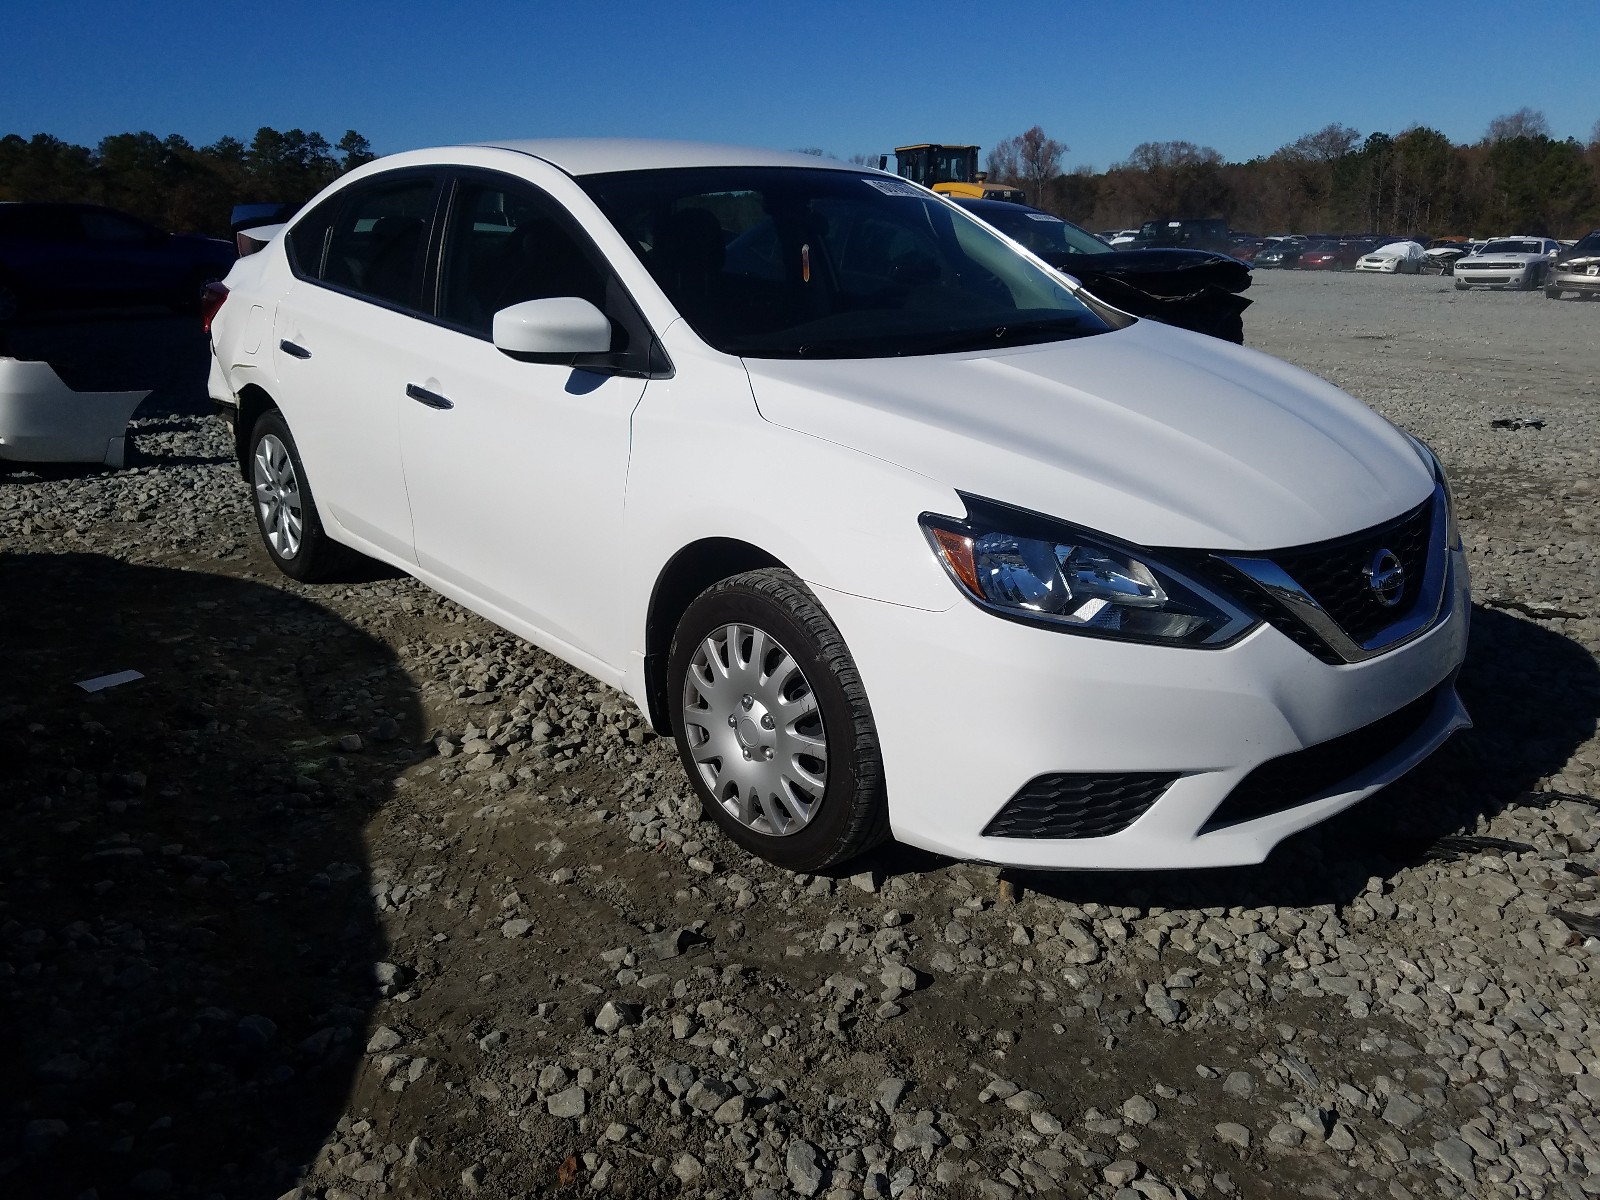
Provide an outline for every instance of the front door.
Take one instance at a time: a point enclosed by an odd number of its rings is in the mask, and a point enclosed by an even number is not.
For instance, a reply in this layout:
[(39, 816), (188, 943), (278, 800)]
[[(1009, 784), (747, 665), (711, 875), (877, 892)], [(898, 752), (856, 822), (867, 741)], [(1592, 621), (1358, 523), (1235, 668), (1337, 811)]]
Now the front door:
[(645, 379), (512, 359), (491, 342), (493, 312), (526, 299), (579, 295), (611, 314), (627, 300), (599, 254), (555, 202), (528, 183), (485, 173), (463, 176), (449, 205), (439, 272), (437, 321), (420, 330), (406, 358), (414, 373), (399, 424), (419, 568), (481, 610), (605, 678), (616, 674), (602, 665), (615, 660), (625, 555), (621, 534), (632, 415), (644, 392)]

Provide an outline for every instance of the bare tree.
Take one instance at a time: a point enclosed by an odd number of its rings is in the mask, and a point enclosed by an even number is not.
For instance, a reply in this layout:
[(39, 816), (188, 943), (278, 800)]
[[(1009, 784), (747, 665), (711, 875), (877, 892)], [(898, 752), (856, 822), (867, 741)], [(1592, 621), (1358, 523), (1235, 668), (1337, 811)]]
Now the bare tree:
[(1496, 117), (1489, 124), (1485, 140), (1490, 143), (1499, 142), (1521, 137), (1549, 137), (1549, 127), (1544, 113), (1525, 106), (1513, 113)]
[(1031, 199), (1041, 196), (1050, 182), (1062, 174), (1062, 160), (1069, 149), (1067, 145), (1048, 137), (1039, 125), (1035, 125), (1022, 134), (1000, 143), (987, 154), (985, 166), (990, 178), (997, 182), (1015, 182), (1021, 184)]

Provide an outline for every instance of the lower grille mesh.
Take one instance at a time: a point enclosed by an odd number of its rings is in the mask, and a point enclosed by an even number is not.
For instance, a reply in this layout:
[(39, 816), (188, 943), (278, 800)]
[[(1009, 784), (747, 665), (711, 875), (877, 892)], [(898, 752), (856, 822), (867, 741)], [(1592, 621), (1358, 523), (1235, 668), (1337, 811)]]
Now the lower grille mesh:
[(1078, 839), (1108, 836), (1126, 828), (1151, 807), (1177, 777), (1177, 773), (1149, 774), (1094, 774), (1058, 773), (1038, 776), (1017, 792), (983, 830), (983, 836), (1040, 839)]
[(1388, 716), (1331, 740), (1264, 762), (1244, 778), (1218, 807), (1202, 829), (1203, 833), (1292, 808), (1336, 789), (1336, 785), (1359, 774), (1403, 744), (1419, 730), (1433, 710), (1443, 690), (1453, 685), (1448, 681)]

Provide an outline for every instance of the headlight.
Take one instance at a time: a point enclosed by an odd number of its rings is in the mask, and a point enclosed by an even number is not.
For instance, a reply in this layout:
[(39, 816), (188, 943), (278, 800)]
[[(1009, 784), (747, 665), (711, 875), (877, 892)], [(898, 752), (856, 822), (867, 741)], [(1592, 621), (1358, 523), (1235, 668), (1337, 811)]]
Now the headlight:
[(1092, 636), (1155, 644), (1213, 648), (1233, 643), (1256, 624), (1258, 619), (1186, 575), (1158, 561), (1148, 552), (1028, 511), (963, 495), (969, 513), (966, 521), (925, 513), (920, 522), (937, 558), (964, 594), (981, 607), (1009, 619)]
[(1427, 444), (1413, 435), (1405, 434), (1424, 461), (1431, 469), (1438, 484), (1443, 487), (1445, 495), (1447, 549), (1454, 551), (1461, 551), (1464, 545), (1459, 530), (1456, 514), (1456, 504), (1448, 477), (1439, 459)]

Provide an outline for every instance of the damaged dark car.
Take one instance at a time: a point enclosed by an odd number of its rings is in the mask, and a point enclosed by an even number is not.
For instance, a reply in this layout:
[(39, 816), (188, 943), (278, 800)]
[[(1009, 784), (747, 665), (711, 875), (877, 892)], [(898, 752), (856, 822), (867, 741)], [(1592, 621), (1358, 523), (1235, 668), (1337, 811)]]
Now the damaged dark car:
[(1052, 266), (1077, 278), (1089, 292), (1124, 312), (1243, 344), (1243, 312), (1252, 302), (1239, 294), (1250, 286), (1252, 270), (1245, 263), (1219, 252), (1175, 248), (1118, 250), (1083, 229), (1048, 213), (1015, 203), (963, 198), (953, 201), (1006, 234)]

